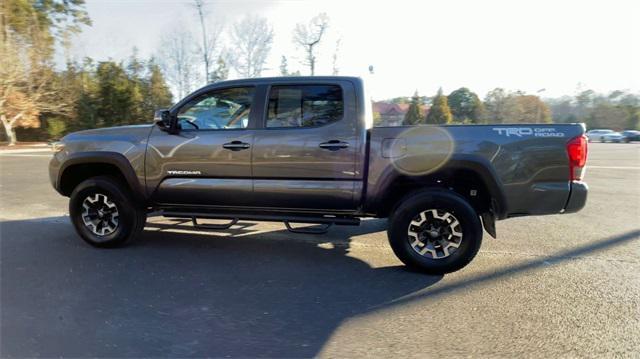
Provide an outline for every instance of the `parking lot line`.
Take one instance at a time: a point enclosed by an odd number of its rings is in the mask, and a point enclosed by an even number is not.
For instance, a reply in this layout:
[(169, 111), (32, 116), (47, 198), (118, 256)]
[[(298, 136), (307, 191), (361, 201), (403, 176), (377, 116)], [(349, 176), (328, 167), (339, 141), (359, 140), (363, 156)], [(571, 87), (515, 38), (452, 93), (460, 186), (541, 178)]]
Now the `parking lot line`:
[(0, 153), (0, 157), (52, 157), (52, 154), (12, 154)]
[(640, 167), (632, 166), (591, 166), (587, 165), (587, 168), (590, 169), (623, 169), (636, 170), (640, 170)]

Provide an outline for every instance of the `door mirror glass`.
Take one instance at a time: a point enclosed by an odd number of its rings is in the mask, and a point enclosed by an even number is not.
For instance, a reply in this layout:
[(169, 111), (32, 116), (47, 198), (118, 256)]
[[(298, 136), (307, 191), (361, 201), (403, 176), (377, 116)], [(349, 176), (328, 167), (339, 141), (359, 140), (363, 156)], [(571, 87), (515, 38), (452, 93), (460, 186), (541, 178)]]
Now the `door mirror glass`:
[(164, 130), (169, 130), (171, 127), (171, 116), (170, 111), (165, 109), (160, 109), (162, 110), (157, 110), (154, 115), (154, 123), (160, 128)]

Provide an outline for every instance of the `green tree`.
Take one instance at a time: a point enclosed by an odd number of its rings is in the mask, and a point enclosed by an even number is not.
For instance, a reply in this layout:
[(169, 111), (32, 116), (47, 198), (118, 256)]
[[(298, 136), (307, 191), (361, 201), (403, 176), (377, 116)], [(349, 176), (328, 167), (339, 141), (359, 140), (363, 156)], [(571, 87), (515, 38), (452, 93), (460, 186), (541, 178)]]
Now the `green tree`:
[(212, 73), (211, 72), (210, 79), (211, 83), (214, 83), (226, 80), (228, 78), (229, 70), (225, 61), (222, 57), (219, 57), (216, 64), (216, 67)]
[(286, 56), (282, 55), (281, 58), (281, 63), (279, 67), (281, 77), (282, 76), (289, 76), (288, 65), (288, 64)]
[(64, 119), (56, 118), (52, 118), (47, 120), (47, 132), (50, 138), (57, 139), (61, 138), (66, 131), (67, 127), (67, 123)]
[(132, 83), (121, 65), (112, 61), (106, 61), (98, 64), (96, 75), (98, 83), (98, 101), (97, 106), (98, 126), (111, 126), (128, 124), (134, 122), (131, 118), (132, 114), (135, 110), (134, 108), (137, 103), (135, 85)]
[(156, 110), (170, 107), (172, 103), (172, 95), (159, 66), (152, 59), (148, 66), (149, 78), (145, 81), (146, 83), (144, 97), (144, 113), (143, 111), (144, 118), (151, 118)]
[(610, 104), (599, 104), (591, 109), (585, 121), (589, 128), (603, 127), (618, 130), (625, 129), (629, 123), (629, 112), (623, 107)]
[(442, 94), (442, 89), (440, 88), (437, 94), (433, 100), (432, 105), (430, 109), (426, 118), (426, 123), (431, 124), (450, 124), (452, 121), (452, 115), (450, 109), (448, 105), (447, 97)]
[(627, 129), (638, 130), (640, 130), (640, 108), (635, 107), (631, 107), (627, 109), (629, 113), (627, 123)]
[(545, 102), (550, 109), (552, 114), (552, 118), (554, 122), (559, 123), (572, 123), (577, 121), (577, 117), (575, 113), (575, 108), (573, 104), (572, 98), (568, 96), (564, 96), (559, 98), (546, 100)]
[(84, 58), (81, 69), (79, 73), (80, 81), (78, 91), (79, 96), (76, 101), (75, 108), (75, 121), (73, 121), (75, 129), (94, 128), (98, 126), (98, 115), (97, 111), (98, 105), (98, 96), (99, 86), (96, 74), (96, 63), (90, 58)]
[(148, 84), (145, 78), (145, 74), (146, 66), (144, 61), (138, 58), (138, 50), (134, 46), (132, 54), (129, 58), (125, 70), (128, 80), (130, 86), (132, 107), (127, 122), (137, 123), (144, 122), (149, 115), (145, 116), (145, 100)]
[(584, 90), (577, 94), (575, 99), (576, 101), (576, 109), (578, 118), (583, 119), (589, 115), (589, 108), (592, 108), (595, 95), (595, 92), (592, 90)]
[(424, 118), (423, 118), (420, 110), (422, 104), (418, 95), (418, 92), (416, 91), (411, 99), (409, 107), (407, 112), (404, 117), (403, 125), (416, 125), (424, 122)]
[(477, 95), (464, 86), (452, 92), (447, 98), (454, 120), (460, 122), (468, 122), (477, 123), (480, 121), (483, 111), (483, 105)]

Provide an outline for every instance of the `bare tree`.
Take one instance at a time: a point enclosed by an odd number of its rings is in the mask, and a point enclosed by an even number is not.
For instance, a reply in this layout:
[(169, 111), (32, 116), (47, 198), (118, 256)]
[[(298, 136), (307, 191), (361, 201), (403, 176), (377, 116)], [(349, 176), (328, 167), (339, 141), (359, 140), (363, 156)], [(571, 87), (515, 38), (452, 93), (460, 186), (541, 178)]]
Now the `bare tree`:
[(233, 25), (230, 35), (232, 46), (230, 56), (231, 64), (238, 74), (242, 77), (248, 78), (260, 76), (264, 68), (273, 40), (273, 30), (265, 18), (254, 16), (247, 16)]
[(172, 84), (176, 97), (181, 98), (185, 96), (195, 88), (199, 80), (198, 72), (195, 67), (195, 60), (193, 44), (194, 43), (192, 35), (187, 30), (178, 29), (167, 34), (162, 41), (160, 52), (158, 58), (161, 66), (168, 79)]
[(19, 36), (9, 31), (4, 31), (0, 47), (0, 99), (0, 119), (11, 146), (17, 142), (15, 127), (40, 127), (39, 115), (43, 113), (67, 115), (71, 107), (66, 94), (60, 87), (49, 56), (50, 49), (40, 41), (35, 41), (29, 44)]
[(206, 14), (206, 5), (204, 0), (194, 0), (193, 6), (198, 14), (201, 27), (202, 41), (199, 50), (204, 62), (205, 70), (205, 78), (207, 82), (211, 81), (211, 75), (210, 71), (213, 61), (220, 46), (220, 36), (223, 29), (219, 26), (214, 26), (210, 32), (207, 32), (205, 20)]
[(293, 37), (294, 43), (305, 51), (305, 60), (303, 64), (309, 67), (311, 76), (315, 74), (316, 58), (316, 52), (317, 46), (321, 41), (329, 26), (329, 19), (326, 13), (320, 13), (312, 19), (308, 25), (301, 24), (297, 24), (294, 30)]

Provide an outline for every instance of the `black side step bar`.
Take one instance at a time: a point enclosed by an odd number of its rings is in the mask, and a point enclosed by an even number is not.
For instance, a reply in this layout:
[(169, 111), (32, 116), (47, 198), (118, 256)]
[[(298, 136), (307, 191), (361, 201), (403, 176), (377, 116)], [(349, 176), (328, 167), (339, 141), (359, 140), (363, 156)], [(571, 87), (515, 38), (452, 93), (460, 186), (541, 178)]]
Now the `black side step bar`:
[(333, 224), (334, 223), (322, 223), (320, 227), (309, 227), (295, 228), (291, 226), (289, 221), (284, 221), (285, 227), (286, 225), (287, 230), (293, 233), (312, 234), (325, 234)]
[(197, 221), (197, 217), (191, 217), (192, 221), (194, 227), (198, 228), (207, 229), (222, 230), (230, 228), (232, 226), (238, 222), (238, 219), (236, 218), (231, 219), (229, 223), (221, 224), (199, 224)]
[[(330, 216), (322, 216), (288, 215), (248, 213), (225, 213), (203, 212), (197, 212), (174, 210), (162, 210), (161, 213), (164, 217), (179, 218), (190, 218), (195, 227), (210, 229), (228, 229), (239, 220), (252, 220), (261, 221), (284, 222), (288, 230), (295, 233), (320, 234), (325, 233), (333, 225), (344, 225), (357, 226), (361, 223), (359, 218)], [(197, 224), (197, 218), (218, 219), (229, 219), (229, 223), (219, 225), (213, 224)], [(290, 225), (292, 223), (319, 224), (324, 225), (319, 228), (295, 228)]]

